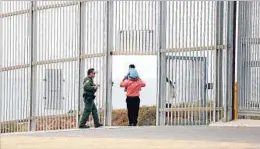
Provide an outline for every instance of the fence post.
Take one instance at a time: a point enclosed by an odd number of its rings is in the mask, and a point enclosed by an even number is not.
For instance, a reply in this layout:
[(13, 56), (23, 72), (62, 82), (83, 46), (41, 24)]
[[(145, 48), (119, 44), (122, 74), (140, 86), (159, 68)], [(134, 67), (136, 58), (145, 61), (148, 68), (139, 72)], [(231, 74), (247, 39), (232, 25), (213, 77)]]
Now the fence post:
[(37, 17), (36, 13), (37, 9), (36, 5), (36, 1), (32, 1), (30, 2), (30, 6), (29, 31), (29, 42), (30, 58), (29, 56), (30, 62), (30, 84), (29, 91), (30, 95), (29, 100), (29, 117), (28, 119), (29, 123), (28, 127), (29, 127), (28, 131), (35, 131), (37, 130), (36, 125), (36, 118), (35, 120), (36, 114), (36, 99), (37, 101), (36, 92), (36, 81), (37, 69), (33, 66), (33, 62), (36, 61), (37, 45), (37, 26), (36, 21), (37, 23)]
[(233, 110), (234, 114), (233, 112), (234, 118), (232, 119), (237, 120), (238, 118), (238, 84), (237, 81), (234, 85), (234, 90), (233, 101), (234, 99), (233, 103), (234, 107), (233, 106), (234, 112)]
[(228, 8), (227, 33), (227, 74), (226, 72), (227, 78), (227, 87), (225, 103), (224, 111), (224, 121), (226, 122), (232, 120), (233, 114), (233, 104), (234, 86), (235, 74), (234, 72), (235, 68), (234, 64), (235, 60), (235, 37), (236, 29), (235, 25), (236, 19), (236, 2), (231, 1), (233, 2), (228, 2)]
[(85, 47), (84, 41), (85, 35), (85, 8), (86, 10), (85, 3), (83, 2), (79, 2), (78, 18), (78, 30), (77, 28), (78, 34), (78, 91), (77, 108), (76, 122), (77, 128), (79, 125), (79, 121), (81, 113), (80, 114), (81, 106), (81, 98), (82, 96), (81, 85), (85, 67), (82, 65), (81, 54)]
[[(222, 71), (223, 65), (223, 49), (216, 49), (216, 99), (214, 104), (213, 121), (215, 122), (221, 119), (222, 118), (221, 114), (222, 115), (221, 111), (216, 110), (216, 108), (219, 108), (223, 106), (223, 79), (222, 74), (223, 76), (223, 69)], [(217, 2), (216, 15), (216, 24), (217, 22), (216, 31), (216, 45), (223, 45), (223, 31), (224, 13), (224, 2), (219, 1)]]
[(112, 124), (112, 58), (111, 53), (114, 47), (114, 36), (113, 38), (114, 31), (113, 26), (114, 20), (113, 9), (113, 1), (108, 1), (106, 2), (105, 21), (106, 26), (105, 31), (105, 38), (106, 44), (104, 45), (106, 50), (105, 52), (106, 54), (105, 62), (104, 65), (106, 66), (105, 69), (105, 74), (103, 75), (106, 75), (105, 80), (105, 96), (104, 101), (105, 99), (104, 106), (104, 125), (107, 126), (111, 126)]
[(232, 116), (230, 120), (236, 119), (238, 113), (237, 112), (237, 91), (236, 74), (236, 43), (237, 45), (236, 36), (236, 25), (237, 13), (237, 2), (233, 2), (233, 9), (230, 10), (232, 11), (231, 14), (233, 15), (232, 20), (233, 21), (232, 32), (233, 33), (232, 36), (233, 47), (232, 54), (232, 112)]
[(248, 70), (246, 66), (245, 65), (245, 61), (246, 61), (248, 56), (247, 53), (247, 47), (250, 45), (245, 45), (247, 44), (243, 43), (243, 38), (247, 37), (248, 32), (247, 34), (248, 27), (250, 30), (250, 26), (248, 25), (248, 21), (244, 21), (247, 19), (244, 18), (248, 18), (247, 20), (250, 20), (250, 16), (247, 12), (247, 7), (245, 7), (248, 2), (244, 2), (240, 1), (239, 3), (238, 1), (238, 11), (237, 13), (238, 17), (237, 28), (238, 26), (237, 45), (237, 81), (238, 79), (237, 86), (237, 99), (238, 109), (237, 113), (239, 116), (240, 109), (239, 111), (240, 107), (246, 108), (246, 98), (248, 94), (246, 94), (246, 92), (248, 89), (249, 91), (251, 86), (249, 85), (248, 84), (247, 78), (249, 77), (247, 72)]
[(157, 57), (157, 88), (156, 107), (156, 124), (157, 126), (162, 125), (164, 125), (165, 121), (165, 113), (163, 109), (165, 109), (165, 95), (166, 93), (165, 88), (165, 84), (166, 76), (161, 73), (164, 69), (166, 64), (165, 63), (166, 59), (162, 51), (166, 49), (166, 32), (167, 6), (167, 2), (165, 1), (160, 1), (159, 12), (159, 17), (160, 21), (159, 26), (159, 45)]

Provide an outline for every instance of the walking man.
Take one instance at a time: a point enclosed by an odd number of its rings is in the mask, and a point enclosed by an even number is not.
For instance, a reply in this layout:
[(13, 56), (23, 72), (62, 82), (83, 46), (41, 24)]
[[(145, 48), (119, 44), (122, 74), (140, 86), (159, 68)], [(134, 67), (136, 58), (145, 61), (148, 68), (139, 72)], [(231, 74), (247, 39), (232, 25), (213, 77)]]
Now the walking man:
[(127, 96), (126, 100), (127, 106), (128, 116), (129, 122), (129, 126), (136, 126), (138, 122), (138, 116), (140, 104), (140, 97), (139, 99), (141, 87), (145, 87), (145, 84), (140, 78), (136, 79), (131, 79), (131, 71), (127, 80), (124, 76), (124, 78), (120, 84), (120, 88), (121, 87), (127, 88), (126, 94)]
[(84, 89), (84, 93), (83, 94), (85, 106), (83, 115), (82, 116), (79, 126), (79, 128), (88, 128), (90, 127), (86, 125), (86, 123), (89, 118), (90, 113), (92, 112), (95, 127), (98, 127), (103, 126), (103, 125), (99, 123), (98, 112), (96, 106), (94, 102), (95, 96), (95, 92), (97, 91), (98, 87), (98, 86), (94, 84), (93, 79), (95, 76), (95, 71), (92, 67), (91, 69), (89, 69), (87, 73), (88, 75), (88, 77), (84, 79), (84, 83), (83, 85)]

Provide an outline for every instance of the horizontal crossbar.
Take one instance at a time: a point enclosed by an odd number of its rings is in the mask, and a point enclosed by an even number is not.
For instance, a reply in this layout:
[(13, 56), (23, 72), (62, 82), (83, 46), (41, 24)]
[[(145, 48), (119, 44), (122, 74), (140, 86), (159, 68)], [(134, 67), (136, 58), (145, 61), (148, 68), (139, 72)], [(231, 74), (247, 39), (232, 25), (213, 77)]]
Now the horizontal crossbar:
[(122, 50), (115, 50), (111, 52), (111, 55), (156, 55), (157, 53), (157, 51), (133, 51), (135, 50), (129, 51), (125, 50), (121, 49)]
[(249, 61), (245, 62), (246, 64), (246, 66), (251, 67), (260, 67), (260, 61)]
[[(173, 48), (161, 49), (161, 52), (165, 53), (170, 52), (185, 52), (200, 51), (217, 50), (221, 50), (225, 48), (225, 46), (223, 45), (218, 45), (214, 46), (210, 46), (198, 47), (180, 48)], [(111, 55), (157, 55), (157, 51), (151, 50), (146, 50), (148, 51), (137, 49), (130, 49), (132, 50), (126, 49), (120, 49), (112, 51)]]
[(162, 112), (201, 112), (212, 111), (216, 111), (214, 110), (219, 111), (223, 111), (223, 108), (221, 107), (216, 108), (210, 107), (185, 107), (187, 108), (183, 107), (185, 108), (160, 108), (159, 111)]
[(223, 45), (217, 45), (215, 46), (210, 46), (196, 47), (180, 48), (171, 48), (163, 49), (160, 51), (164, 53), (171, 52), (186, 52), (199, 51), (203, 51), (216, 50), (220, 50), (225, 49), (225, 46)]
[(243, 38), (243, 40), (242, 38), (240, 42), (243, 44), (260, 44), (260, 38)]
[[(39, 61), (32, 62), (32, 66), (41, 65), (52, 64), (64, 62), (71, 62), (79, 60), (77, 59), (82, 59), (93, 58), (102, 57), (106, 55), (105, 53), (98, 53), (96, 54), (84, 54), (79, 57), (81, 58), (75, 57), (67, 58), (63, 58), (51, 60), (47, 60)], [(0, 68), (0, 71), (8, 71), (13, 70), (26, 68), (30, 67), (30, 64), (25, 64), (21, 65), (18, 65), (3, 67)]]
[[(35, 10), (33, 11), (38, 10), (42, 10), (56, 8), (66, 7), (76, 5), (80, 2), (75, 1), (73, 2), (66, 2), (55, 4), (51, 4), (39, 6), (32, 10)], [(1, 18), (14, 16), (17, 15), (25, 14), (30, 12), (30, 9), (24, 9), (26, 10), (22, 10), (10, 12), (6, 13), (0, 14)]]
[(253, 110), (248, 110), (250, 109), (246, 110), (239, 110), (238, 113), (239, 116), (260, 116), (260, 110), (259, 109)]

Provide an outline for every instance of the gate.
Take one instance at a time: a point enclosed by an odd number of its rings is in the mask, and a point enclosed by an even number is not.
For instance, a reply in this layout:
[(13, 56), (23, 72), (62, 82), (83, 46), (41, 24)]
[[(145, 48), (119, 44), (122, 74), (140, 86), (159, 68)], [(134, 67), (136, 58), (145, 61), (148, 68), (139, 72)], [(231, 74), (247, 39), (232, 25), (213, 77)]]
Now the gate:
[(157, 125), (203, 125), (218, 121), (228, 121), (232, 119), (232, 81), (233, 65), (232, 67), (234, 46), (233, 45), (234, 6), (234, 2), (208, 2), (166, 2), (161, 4), (160, 15), (160, 49), (158, 52), (158, 90), (159, 94), (157, 102)]
[(206, 57), (195, 57), (173, 56), (166, 56), (166, 79), (165, 83), (166, 87), (166, 94), (165, 98), (167, 111), (166, 109), (166, 122), (164, 122), (168, 125), (197, 125), (206, 124), (208, 116), (205, 114), (209, 111), (206, 108), (207, 103), (206, 102), (207, 78), (206, 61)]
[(239, 2), (239, 9), (238, 13), (239, 17), (238, 24), (238, 61), (238, 75), (237, 79), (238, 83), (238, 101), (239, 99), (238, 108), (238, 114), (239, 118), (251, 118), (258, 117), (259, 120), (260, 112), (260, 1), (253, 1), (251, 2)]

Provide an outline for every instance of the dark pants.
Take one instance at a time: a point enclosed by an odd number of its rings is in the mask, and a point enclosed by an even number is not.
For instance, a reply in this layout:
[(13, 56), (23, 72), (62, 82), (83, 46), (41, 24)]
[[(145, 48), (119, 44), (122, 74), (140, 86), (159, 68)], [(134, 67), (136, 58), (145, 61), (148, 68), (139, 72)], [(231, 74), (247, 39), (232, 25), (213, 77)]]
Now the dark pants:
[(85, 105), (84, 112), (80, 121), (79, 126), (79, 127), (83, 127), (86, 123), (89, 118), (89, 115), (92, 113), (94, 121), (95, 126), (96, 125), (99, 124), (98, 112), (95, 104), (93, 100), (87, 100), (85, 99), (84, 101)]
[(129, 97), (129, 95), (126, 99), (128, 113), (129, 125), (133, 125), (136, 126), (138, 122), (138, 117), (140, 102), (140, 98), (137, 96), (133, 97)]

